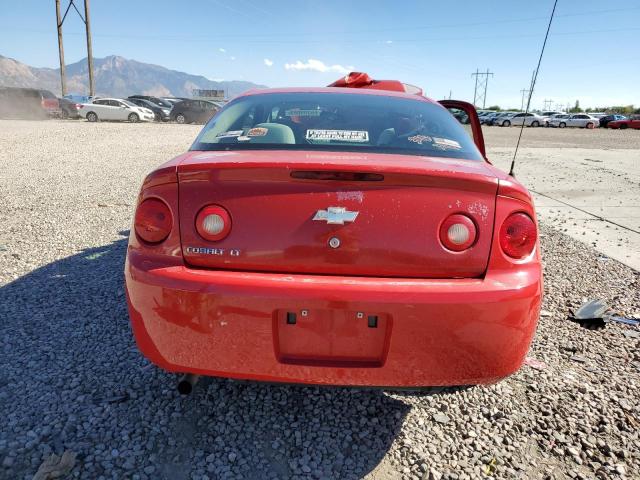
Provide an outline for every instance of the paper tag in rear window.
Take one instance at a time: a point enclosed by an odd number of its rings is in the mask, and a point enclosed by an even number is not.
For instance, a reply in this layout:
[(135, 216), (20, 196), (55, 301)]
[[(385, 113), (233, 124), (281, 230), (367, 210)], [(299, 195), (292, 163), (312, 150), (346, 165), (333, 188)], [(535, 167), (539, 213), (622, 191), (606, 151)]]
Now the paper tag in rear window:
[(445, 138), (433, 137), (433, 147), (443, 150), (460, 150), (462, 147), (460, 143), (454, 140)]
[(330, 142), (334, 141), (341, 142), (346, 142), (363, 143), (369, 141), (369, 136), (367, 131), (339, 130), (309, 129), (306, 133), (306, 139), (308, 140), (320, 142)]

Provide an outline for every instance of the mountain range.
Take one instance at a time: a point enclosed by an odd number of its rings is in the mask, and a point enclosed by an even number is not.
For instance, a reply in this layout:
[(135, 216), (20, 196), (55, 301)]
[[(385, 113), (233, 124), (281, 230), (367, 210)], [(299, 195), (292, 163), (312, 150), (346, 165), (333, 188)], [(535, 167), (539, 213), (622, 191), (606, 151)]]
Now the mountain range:
[[(96, 95), (103, 96), (125, 97), (134, 94), (162, 96), (191, 97), (193, 89), (212, 89), (225, 90), (229, 99), (249, 89), (266, 87), (247, 81), (214, 81), (200, 75), (194, 75), (170, 69), (157, 65), (149, 64), (113, 55), (102, 58), (94, 58), (94, 74)], [(14, 59), (0, 55), (0, 86), (28, 87), (47, 89), (59, 96), (61, 92), (59, 69), (31, 67)], [(88, 73), (87, 58), (66, 66), (67, 92), (72, 93), (88, 94)]]

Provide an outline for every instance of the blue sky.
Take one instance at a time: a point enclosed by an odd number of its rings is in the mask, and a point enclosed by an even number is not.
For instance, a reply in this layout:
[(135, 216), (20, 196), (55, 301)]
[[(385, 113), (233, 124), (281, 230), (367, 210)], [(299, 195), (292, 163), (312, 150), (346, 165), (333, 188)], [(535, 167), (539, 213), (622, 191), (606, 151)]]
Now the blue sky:
[[(221, 0), (176, 1), (161, 0), (91, 0), (94, 57), (114, 54), (216, 79), (242, 79), (273, 86), (326, 85), (350, 69), (367, 72), (374, 78), (393, 78), (421, 86), (429, 96), (437, 99), (447, 97), (472, 100), (474, 89), (473, 70), (489, 68), (495, 75), (489, 80), (487, 103), (519, 108), (521, 101), (520, 90), (527, 87), (538, 58), (553, 0), (519, 1), (393, 1)], [(640, 2), (576, 0), (560, 0), (532, 104), (542, 108), (544, 98), (563, 104), (580, 100), (581, 106), (640, 103), (640, 52), (637, 47), (640, 36)], [(0, 18), (0, 53), (33, 66), (58, 67), (54, 0), (21, 0), (17, 2), (3, 1)], [(82, 22), (72, 9), (64, 26), (66, 59), (69, 64), (86, 56)], [(82, 12), (82, 0), (76, 0)], [(63, 9), (69, 0), (62, 0)]]

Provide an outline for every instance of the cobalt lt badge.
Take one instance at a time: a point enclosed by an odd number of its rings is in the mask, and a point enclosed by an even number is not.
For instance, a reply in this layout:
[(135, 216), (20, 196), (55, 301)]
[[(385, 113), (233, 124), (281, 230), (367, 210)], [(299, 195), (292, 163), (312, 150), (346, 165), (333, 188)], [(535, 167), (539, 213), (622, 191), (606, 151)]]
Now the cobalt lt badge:
[(326, 221), (327, 224), (343, 225), (346, 223), (354, 222), (359, 212), (348, 211), (343, 207), (328, 207), (327, 210), (318, 210), (313, 218), (314, 221)]

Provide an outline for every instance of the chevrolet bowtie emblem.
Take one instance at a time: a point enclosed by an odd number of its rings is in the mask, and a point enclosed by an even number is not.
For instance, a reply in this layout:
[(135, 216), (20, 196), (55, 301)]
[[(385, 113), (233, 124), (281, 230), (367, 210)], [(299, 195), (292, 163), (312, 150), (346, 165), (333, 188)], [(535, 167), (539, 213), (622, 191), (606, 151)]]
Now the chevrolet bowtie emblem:
[(329, 224), (343, 225), (347, 223), (355, 221), (356, 217), (357, 217), (359, 212), (348, 211), (343, 207), (328, 207), (327, 210), (318, 210), (313, 218), (314, 221), (325, 221)]

